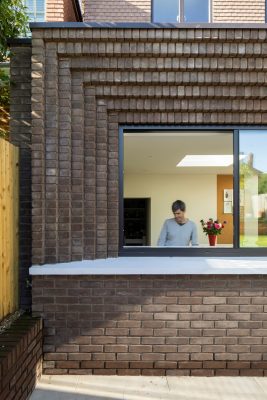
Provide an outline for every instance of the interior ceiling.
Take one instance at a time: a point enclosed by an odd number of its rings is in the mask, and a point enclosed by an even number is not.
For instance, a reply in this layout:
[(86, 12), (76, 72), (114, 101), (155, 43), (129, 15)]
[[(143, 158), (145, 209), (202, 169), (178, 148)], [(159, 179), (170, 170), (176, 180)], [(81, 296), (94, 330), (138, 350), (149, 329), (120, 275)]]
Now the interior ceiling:
[(233, 154), (233, 141), (232, 132), (199, 131), (197, 132), (186, 131), (152, 132), (147, 132), (135, 131), (137, 132), (125, 133), (124, 138), (124, 173), (131, 174), (229, 174), (233, 174), (233, 166), (223, 167), (175, 167), (181, 161), (185, 155), (216, 155)]

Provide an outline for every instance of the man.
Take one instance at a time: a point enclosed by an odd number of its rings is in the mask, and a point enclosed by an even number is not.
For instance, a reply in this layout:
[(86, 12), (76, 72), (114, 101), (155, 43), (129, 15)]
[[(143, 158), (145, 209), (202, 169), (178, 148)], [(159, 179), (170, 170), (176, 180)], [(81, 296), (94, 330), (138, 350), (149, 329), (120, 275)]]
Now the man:
[(184, 202), (180, 200), (176, 200), (172, 205), (172, 211), (174, 215), (174, 218), (168, 219), (163, 224), (158, 241), (158, 246), (189, 246), (191, 242), (193, 247), (198, 245), (197, 230), (196, 224), (192, 221), (185, 217), (186, 206)]

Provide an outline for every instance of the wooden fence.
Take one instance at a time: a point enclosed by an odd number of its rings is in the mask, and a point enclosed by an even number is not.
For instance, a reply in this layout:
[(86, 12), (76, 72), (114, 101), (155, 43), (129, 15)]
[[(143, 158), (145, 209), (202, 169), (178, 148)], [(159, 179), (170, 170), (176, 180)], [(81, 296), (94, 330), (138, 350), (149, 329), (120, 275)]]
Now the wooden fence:
[(18, 248), (19, 234), (19, 186), (18, 182), (19, 178), (19, 152), (17, 148), (3, 139), (0, 139), (0, 321), (9, 314), (18, 309), (18, 274), (19, 252)]

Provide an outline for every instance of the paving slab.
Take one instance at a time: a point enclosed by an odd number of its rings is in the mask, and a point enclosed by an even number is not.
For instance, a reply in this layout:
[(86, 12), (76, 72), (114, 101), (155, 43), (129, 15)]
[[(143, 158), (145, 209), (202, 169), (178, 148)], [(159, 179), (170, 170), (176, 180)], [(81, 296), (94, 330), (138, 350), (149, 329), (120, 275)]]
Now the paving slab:
[(151, 399), (160, 400), (267, 400), (267, 378), (251, 377), (153, 377), (148, 377), (140, 376), (136, 377), (126, 376), (121, 377), (117, 376), (93, 376), (79, 375), (75, 376), (69, 375), (59, 376), (44, 375), (38, 382), (36, 387), (29, 400), (153, 400)]

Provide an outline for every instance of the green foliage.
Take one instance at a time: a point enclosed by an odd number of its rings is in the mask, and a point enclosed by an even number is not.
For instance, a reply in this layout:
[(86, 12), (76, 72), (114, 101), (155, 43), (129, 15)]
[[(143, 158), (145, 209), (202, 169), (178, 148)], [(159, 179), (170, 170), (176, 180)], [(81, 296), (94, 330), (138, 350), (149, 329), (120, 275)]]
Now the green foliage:
[(267, 174), (265, 173), (264, 173), (259, 176), (259, 194), (267, 194)]
[(7, 38), (15, 38), (21, 35), (26, 36), (28, 25), (28, 17), (26, 13), (27, 9), (24, 4), (24, 0), (0, 0), (0, 62), (6, 60), (9, 56), (9, 51), (7, 43)]
[(10, 79), (9, 72), (8, 68), (2, 68), (4, 69), (0, 69), (0, 137), (6, 139), (8, 139), (9, 133), (9, 113), (10, 91)]
[(0, 106), (6, 108), (9, 106), (10, 88), (10, 78), (8, 72), (4, 69), (0, 69)]
[(6, 140), (8, 140), (9, 134), (9, 132), (7, 131), (5, 131), (0, 128), (0, 138), (2, 138)]

